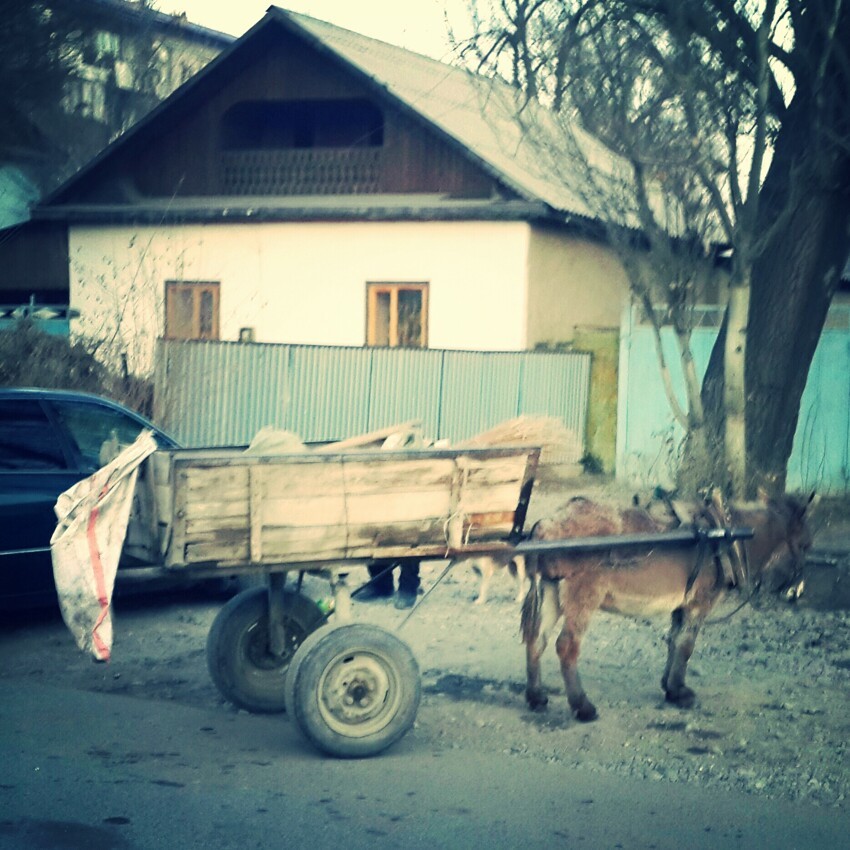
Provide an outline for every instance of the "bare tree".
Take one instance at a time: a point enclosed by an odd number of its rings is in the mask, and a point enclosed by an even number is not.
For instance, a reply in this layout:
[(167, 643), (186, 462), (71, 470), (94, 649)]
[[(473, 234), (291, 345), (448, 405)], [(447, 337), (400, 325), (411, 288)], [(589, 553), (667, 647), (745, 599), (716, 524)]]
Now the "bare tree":
[(33, 128), (27, 117), (31, 110), (44, 100), (60, 100), (67, 63), (67, 52), (63, 41), (56, 36), (49, 12), (43, 3), (21, 3), (16, 0), (0, 0), (0, 32), (4, 48), (0, 52), (0, 108), (4, 117), (4, 128), (0, 136), (0, 155), (7, 156), (22, 145), (33, 144)]
[[(721, 483), (734, 493), (747, 494), (760, 485), (783, 488), (806, 377), (850, 244), (850, 3), (840, 0), (502, 0), (470, 4), (476, 35), (462, 47), (478, 66), (502, 75), (518, 89), (518, 114), (532, 116), (531, 102), (544, 104), (557, 117), (559, 130), (562, 174), (584, 184), (587, 201), (623, 260), (635, 294), (659, 337), (661, 322), (670, 322), (676, 332), (688, 388), (686, 408), (671, 395), (673, 410), (688, 432), (683, 483)], [(725, 315), (705, 379), (699, 389), (690, 350), (693, 308), (709, 273), (716, 246), (731, 248)]]

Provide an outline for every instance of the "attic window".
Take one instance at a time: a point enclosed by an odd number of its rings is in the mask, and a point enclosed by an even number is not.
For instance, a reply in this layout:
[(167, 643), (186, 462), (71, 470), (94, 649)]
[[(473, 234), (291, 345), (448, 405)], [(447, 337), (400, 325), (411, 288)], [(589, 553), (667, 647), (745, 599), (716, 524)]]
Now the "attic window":
[(268, 150), (284, 150), (324, 148), (379, 147), (383, 144), (383, 115), (376, 105), (365, 99), (341, 100), (269, 101), (249, 101), (236, 104), (227, 111), (222, 120), (222, 148), (227, 151)]

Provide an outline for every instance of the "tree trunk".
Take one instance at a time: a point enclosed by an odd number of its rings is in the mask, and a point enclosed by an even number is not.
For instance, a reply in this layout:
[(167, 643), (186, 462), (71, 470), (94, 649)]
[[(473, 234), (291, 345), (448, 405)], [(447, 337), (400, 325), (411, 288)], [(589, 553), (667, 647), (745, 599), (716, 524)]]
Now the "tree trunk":
[(749, 275), (746, 271), (735, 275), (730, 288), (723, 353), (724, 359), (723, 405), (725, 418), (724, 437), (725, 461), (728, 473), (730, 495), (740, 497), (746, 493), (748, 477), (746, 407), (746, 383), (745, 376), (747, 356), (747, 341), (750, 295)]
[(692, 496), (702, 489), (719, 487), (725, 492), (730, 491), (729, 467), (726, 461), (726, 421), (724, 401), (725, 353), (729, 312), (727, 307), (720, 327), (717, 339), (711, 353), (702, 385), (700, 398), (703, 417), (701, 433), (688, 433), (683, 446), (682, 457), (677, 480), (677, 486), (681, 493)]
[[(771, 164), (760, 192), (757, 237), (761, 239), (750, 273), (750, 298), (747, 327), (745, 434), (747, 471), (742, 495), (752, 496), (760, 485), (771, 491), (783, 491), (799, 416), (801, 399), (830, 303), (850, 252), (850, 151), (833, 140), (847, 138), (847, 94), (840, 74), (832, 73), (817, 81), (801, 80), (778, 135)], [(703, 399), (709, 435), (727, 434), (728, 405), (733, 395), (727, 391), (723, 354), (735, 345), (728, 337), (736, 323), (728, 310), (703, 383)], [(842, 18), (842, 38), (850, 32), (850, 12)]]
[(750, 356), (747, 362), (747, 448), (750, 466), (750, 490), (762, 485), (771, 491), (784, 491), (787, 467), (798, 422), (801, 400), (812, 359), (821, 334), (830, 302), (850, 250), (850, 162), (845, 155), (832, 168), (835, 180), (831, 191), (813, 189), (797, 208), (788, 225), (775, 234), (754, 267), (750, 319)]
[[(741, 496), (752, 497), (760, 486), (771, 492), (783, 492), (803, 395), (811, 363), (823, 328), (829, 305), (850, 250), (850, 156), (834, 161), (832, 191), (811, 189), (782, 228), (777, 227), (753, 267), (747, 327), (746, 388), (746, 477), (743, 488), (736, 486), (735, 477), (725, 478), (721, 467), (731, 468), (733, 457), (715, 465), (713, 484), (737, 491)], [(723, 437), (734, 432), (727, 426), (729, 395), (725, 376), (730, 317), (728, 308), (703, 381), (702, 393), (707, 443), (717, 454), (735, 451), (731, 442)]]

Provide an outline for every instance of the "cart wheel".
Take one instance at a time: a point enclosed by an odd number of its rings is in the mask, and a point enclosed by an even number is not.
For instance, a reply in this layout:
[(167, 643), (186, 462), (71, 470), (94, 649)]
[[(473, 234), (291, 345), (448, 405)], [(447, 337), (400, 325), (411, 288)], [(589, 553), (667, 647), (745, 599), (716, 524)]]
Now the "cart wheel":
[(324, 621), (324, 614), (315, 602), (300, 593), (284, 590), (284, 622), (287, 638), (287, 649), (283, 656), (273, 655), (269, 650), (268, 607), (267, 588), (258, 587), (242, 592), (233, 598), (220, 610), (211, 627), (206, 644), (207, 663), (211, 678), (223, 696), (241, 708), (258, 713), (282, 712), (285, 708), (284, 684), (287, 668), (296, 650), (306, 637)]
[(367, 757), (381, 752), (403, 736), (413, 724), (420, 700), (421, 686), (418, 665), (409, 647), (393, 634), (375, 626), (359, 623), (347, 623), (319, 629), (309, 636), (294, 654), (286, 679), (286, 708), (307, 739), (325, 753), (339, 757)]

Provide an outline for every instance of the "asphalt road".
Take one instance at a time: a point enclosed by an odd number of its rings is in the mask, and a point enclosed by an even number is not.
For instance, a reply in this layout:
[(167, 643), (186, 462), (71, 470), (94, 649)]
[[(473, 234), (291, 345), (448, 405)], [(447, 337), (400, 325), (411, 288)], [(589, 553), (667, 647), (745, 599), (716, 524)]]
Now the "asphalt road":
[(633, 781), (513, 756), (428, 751), (409, 736), (379, 757), (358, 761), (334, 760), (318, 755), (285, 717), (213, 712), (167, 703), (11, 681), (0, 696), (0, 848), (107, 850), (162, 848), (358, 848), (659, 848), (834, 848), (847, 846), (850, 818), (844, 810), (797, 805), (744, 795), (714, 793), (692, 786)]

